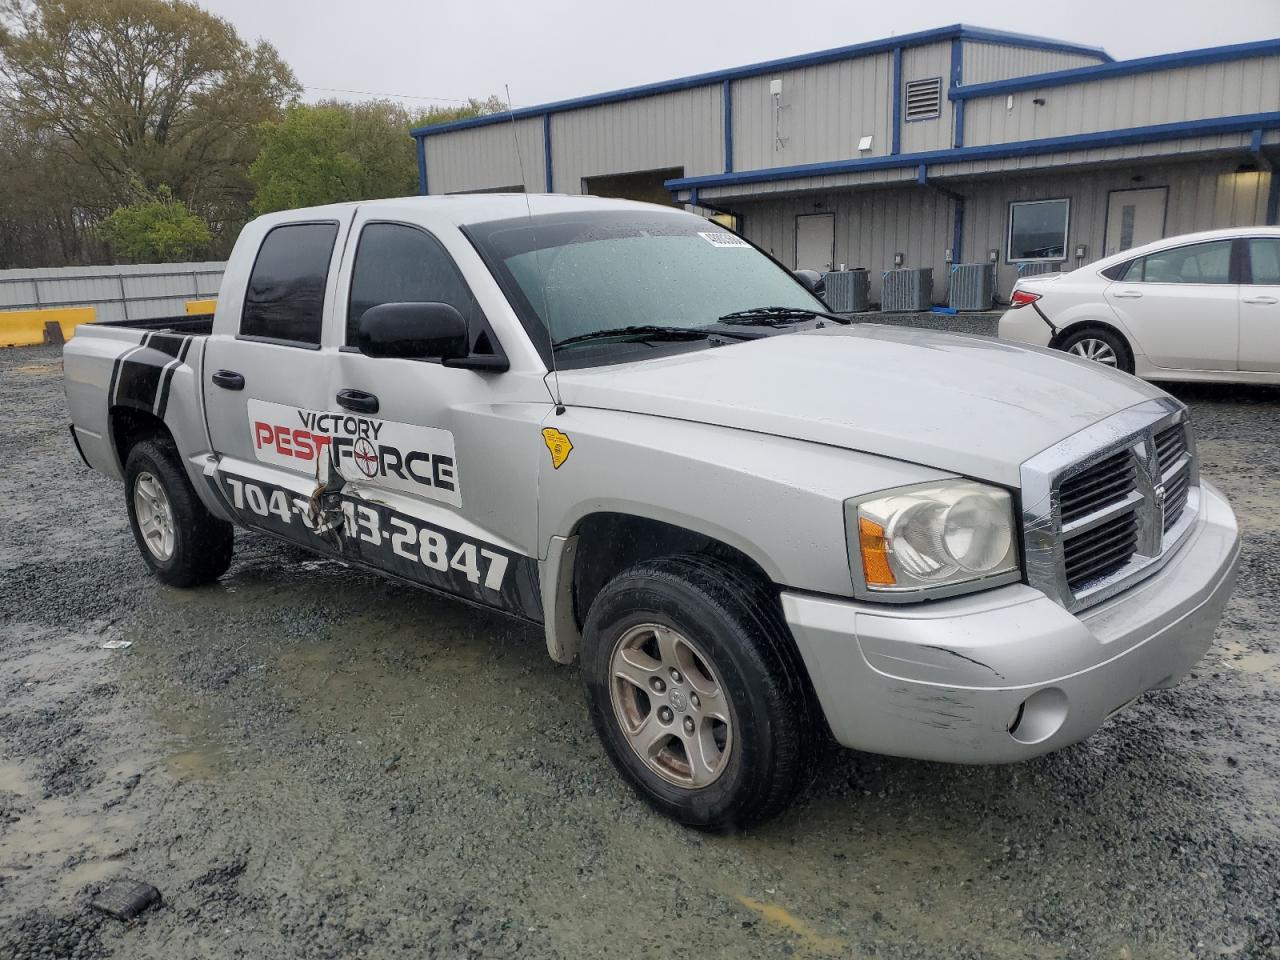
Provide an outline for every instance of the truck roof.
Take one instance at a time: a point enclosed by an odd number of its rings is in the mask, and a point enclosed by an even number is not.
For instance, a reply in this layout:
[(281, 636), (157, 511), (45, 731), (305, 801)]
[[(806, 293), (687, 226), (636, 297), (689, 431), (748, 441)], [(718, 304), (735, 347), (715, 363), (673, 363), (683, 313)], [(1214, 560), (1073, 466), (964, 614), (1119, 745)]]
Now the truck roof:
[(678, 208), (635, 201), (584, 195), (501, 193), (419, 196), (351, 202), (288, 210), (265, 215), (257, 219), (265, 223), (288, 222), (320, 218), (358, 207), (370, 207), (385, 211), (388, 215), (430, 212), (434, 215), (443, 216), (459, 225), (523, 217), (530, 214), (570, 213), (579, 211), (632, 210), (668, 210), (674, 214), (683, 212)]

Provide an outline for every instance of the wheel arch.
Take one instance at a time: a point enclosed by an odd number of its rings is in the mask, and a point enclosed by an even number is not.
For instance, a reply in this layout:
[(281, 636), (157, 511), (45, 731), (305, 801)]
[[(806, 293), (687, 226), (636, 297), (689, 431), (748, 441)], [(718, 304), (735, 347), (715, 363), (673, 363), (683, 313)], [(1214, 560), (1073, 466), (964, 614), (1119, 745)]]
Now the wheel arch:
[(738, 570), (776, 594), (776, 584), (761, 562), (739, 547), (706, 532), (687, 526), (639, 514), (616, 510), (599, 510), (580, 517), (567, 537), (555, 537), (542, 571), (544, 608), (548, 652), (557, 662), (568, 663), (577, 657), (581, 641), (581, 630), (592, 602), (607, 583), (623, 571), (645, 560), (684, 553), (708, 555)]
[(159, 438), (173, 442), (174, 438), (171, 431), (162, 418), (149, 411), (125, 405), (117, 405), (110, 408), (108, 415), (108, 426), (111, 445), (122, 477), (130, 450), (139, 442), (150, 439)]
[(1078, 333), (1090, 330), (1098, 330), (1106, 332), (1116, 337), (1123, 347), (1126, 353), (1130, 369), (1135, 368), (1136, 354), (1131, 337), (1115, 323), (1091, 317), (1074, 321), (1059, 329), (1049, 344), (1051, 348), (1061, 350), (1068, 339)]

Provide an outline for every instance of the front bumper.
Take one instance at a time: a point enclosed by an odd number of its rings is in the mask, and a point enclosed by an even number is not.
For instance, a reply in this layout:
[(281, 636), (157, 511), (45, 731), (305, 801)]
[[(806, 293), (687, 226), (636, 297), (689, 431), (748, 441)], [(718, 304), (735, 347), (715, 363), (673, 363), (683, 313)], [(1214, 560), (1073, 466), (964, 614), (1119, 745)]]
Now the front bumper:
[(1109, 716), (1148, 690), (1175, 685), (1207, 650), (1234, 583), (1240, 548), (1238, 527), (1230, 506), (1217, 490), (1205, 482), (1200, 513), (1193, 533), (1159, 572), (1108, 601), (1075, 616), (1028, 585), (1019, 584), (951, 600), (897, 608), (783, 592), (783, 608), (835, 738), (846, 746), (872, 752), (946, 762), (989, 763), (1017, 761), (1057, 749), (1090, 736)]

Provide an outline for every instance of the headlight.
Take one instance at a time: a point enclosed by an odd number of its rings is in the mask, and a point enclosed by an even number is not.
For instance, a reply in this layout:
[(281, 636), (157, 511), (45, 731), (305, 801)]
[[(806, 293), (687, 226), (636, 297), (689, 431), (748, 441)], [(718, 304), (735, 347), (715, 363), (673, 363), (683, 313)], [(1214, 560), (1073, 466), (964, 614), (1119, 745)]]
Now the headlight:
[(1020, 577), (1012, 499), (1006, 490), (967, 480), (953, 480), (905, 488), (846, 503), (847, 536), (856, 595), (871, 599), (904, 601), (962, 593), (1010, 582)]

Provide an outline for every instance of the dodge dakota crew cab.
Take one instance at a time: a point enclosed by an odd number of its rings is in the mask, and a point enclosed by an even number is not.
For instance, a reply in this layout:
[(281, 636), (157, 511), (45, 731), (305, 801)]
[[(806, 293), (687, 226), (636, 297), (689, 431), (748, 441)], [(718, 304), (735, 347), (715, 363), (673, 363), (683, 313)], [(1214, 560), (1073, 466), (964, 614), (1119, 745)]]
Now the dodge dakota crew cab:
[(142, 557), (163, 583), (192, 587), (228, 570), (236, 524), (543, 626), (552, 659), (580, 663), (590, 716), (619, 773), (660, 811), (702, 829), (740, 828), (781, 810), (806, 778), (824, 736), (861, 750), (964, 764), (1017, 761), (1079, 741), (1145, 691), (1174, 685), (1207, 649), (1233, 582), (1239, 547), (1235, 517), (1221, 494), (1201, 477), (1187, 409), (1154, 385), (1059, 353), (988, 339), (844, 322), (766, 253), (714, 223), (671, 208), (586, 197), (488, 195), (390, 200), (271, 214), (246, 226), (227, 266), (212, 324), (85, 325), (65, 349), (66, 390), (75, 442), (89, 466), (125, 483), (125, 502)]

